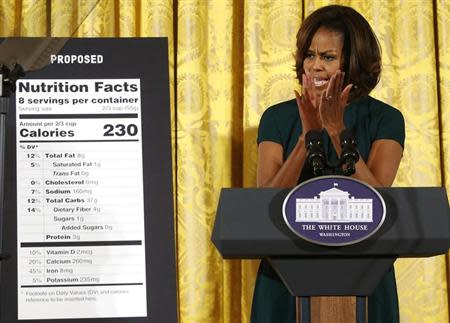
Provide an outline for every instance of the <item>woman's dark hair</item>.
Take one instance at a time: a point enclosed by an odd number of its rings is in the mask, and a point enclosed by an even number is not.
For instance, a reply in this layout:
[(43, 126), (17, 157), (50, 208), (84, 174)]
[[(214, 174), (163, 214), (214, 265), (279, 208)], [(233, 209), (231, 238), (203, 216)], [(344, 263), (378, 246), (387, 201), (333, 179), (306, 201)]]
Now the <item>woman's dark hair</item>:
[(331, 31), (340, 32), (343, 36), (343, 56), (344, 60), (342, 69), (345, 73), (345, 84), (351, 83), (354, 85), (349, 96), (349, 101), (353, 101), (369, 94), (378, 83), (381, 70), (381, 52), (378, 40), (369, 24), (362, 15), (355, 10), (349, 7), (337, 5), (329, 5), (321, 8), (315, 11), (304, 20), (297, 34), (297, 38), (296, 65), (295, 66), (297, 77), (301, 83), (303, 71), (303, 63), (314, 35), (319, 28), (323, 27)]

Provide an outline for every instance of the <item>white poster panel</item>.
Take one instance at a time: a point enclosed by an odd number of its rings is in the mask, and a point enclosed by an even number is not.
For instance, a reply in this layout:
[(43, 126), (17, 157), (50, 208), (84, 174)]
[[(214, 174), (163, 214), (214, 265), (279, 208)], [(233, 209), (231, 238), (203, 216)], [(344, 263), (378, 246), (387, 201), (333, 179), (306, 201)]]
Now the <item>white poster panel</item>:
[(147, 316), (143, 180), (141, 124), (141, 96), (139, 79), (43, 79), (18, 81), (16, 93), (17, 158), (18, 319), (30, 319), (133, 317)]

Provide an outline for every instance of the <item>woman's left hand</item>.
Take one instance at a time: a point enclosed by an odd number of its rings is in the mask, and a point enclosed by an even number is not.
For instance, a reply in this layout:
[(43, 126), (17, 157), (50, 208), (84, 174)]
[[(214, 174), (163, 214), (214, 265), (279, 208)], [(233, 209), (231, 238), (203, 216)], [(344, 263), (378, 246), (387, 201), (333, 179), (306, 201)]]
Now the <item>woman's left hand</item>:
[(345, 129), (344, 120), (344, 112), (350, 91), (353, 85), (349, 84), (342, 90), (345, 75), (346, 74), (338, 70), (330, 79), (326, 90), (322, 92), (319, 104), (319, 108), (320, 118), (322, 122), (322, 125), (327, 131), (330, 136), (339, 136), (341, 132)]

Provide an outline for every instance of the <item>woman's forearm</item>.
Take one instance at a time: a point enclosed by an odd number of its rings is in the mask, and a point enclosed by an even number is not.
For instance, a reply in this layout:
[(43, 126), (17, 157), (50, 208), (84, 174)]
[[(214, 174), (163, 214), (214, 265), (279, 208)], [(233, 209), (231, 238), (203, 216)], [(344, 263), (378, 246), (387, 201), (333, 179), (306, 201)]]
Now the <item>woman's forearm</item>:
[[(377, 187), (390, 187), (395, 177), (395, 174), (398, 167), (398, 163), (395, 165), (386, 165), (386, 167), (395, 167), (395, 173), (390, 176), (379, 176), (383, 178), (377, 178), (374, 173), (369, 167), (365, 161), (360, 157), (358, 161), (355, 165), (355, 173), (351, 177), (362, 181), (372, 186)], [(342, 152), (340, 138), (336, 135), (331, 137), (331, 140), (337, 154), (337, 156), (340, 156)], [(379, 162), (387, 162), (386, 157), (384, 160), (380, 160)]]
[(306, 154), (305, 141), (302, 135), (297, 142), (293, 150), (289, 156), (280, 168), (273, 177), (264, 181), (264, 179), (258, 180), (258, 187), (270, 187), (287, 188), (296, 186), (305, 162), (306, 158)]
[(374, 187), (387, 187), (391, 186), (392, 183), (381, 183), (373, 174), (367, 165), (361, 157), (355, 165), (355, 172), (351, 177), (362, 181)]

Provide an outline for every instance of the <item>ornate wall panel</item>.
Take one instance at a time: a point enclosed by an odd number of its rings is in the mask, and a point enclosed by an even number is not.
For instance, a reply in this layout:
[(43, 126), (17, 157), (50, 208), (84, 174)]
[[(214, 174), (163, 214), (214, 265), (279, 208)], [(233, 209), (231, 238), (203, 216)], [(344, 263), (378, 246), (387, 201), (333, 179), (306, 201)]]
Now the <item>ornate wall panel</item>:
[(120, 1), (104, 0), (97, 1), (95, 0), (89, 0), (87, 1), (79, 1), (73, 5), (78, 5), (78, 13), (77, 22), (81, 24), (76, 34), (77, 37), (120, 37), (120, 29), (117, 27), (120, 26), (120, 21), (118, 8), (121, 2)]
[(233, 1), (202, 1), (180, 1), (178, 7), (177, 78), (177, 153), (178, 253), (180, 306), (181, 322), (238, 322), (241, 315), (240, 261), (223, 261), (211, 243), (210, 239), (219, 194), (222, 187), (241, 185), (242, 159), (239, 149), (242, 131), (240, 98), (239, 53), (235, 53), (236, 41), (242, 35), (232, 32), (238, 28), (236, 18), (240, 14), (234, 10)]
[(30, 37), (38, 37), (43, 35), (47, 35), (47, 28), (46, 23), (47, 19), (46, 10), (46, 4), (45, 0), (21, 0), (21, 20), (20, 35), (24, 35)]
[[(296, 34), (301, 22), (301, 7), (298, 1), (291, 0), (283, 1), (245, 1), (244, 14), (243, 37), (244, 47), (243, 56), (244, 64), (243, 75), (244, 79), (243, 88), (243, 108), (244, 144), (243, 148), (244, 160), (243, 186), (253, 188), (256, 184), (256, 171), (257, 149), (256, 141), (258, 124), (263, 111), (271, 105), (294, 97), (294, 89), (299, 88), (294, 69), (295, 59), (294, 61)], [(243, 303), (243, 322), (249, 322), (249, 317), (253, 292), (253, 288), (257, 269), (260, 261), (242, 261), (242, 282), (245, 289)]]
[[(170, 84), (170, 100), (171, 122), (172, 157), (173, 173), (174, 209), (176, 211), (176, 145), (175, 98), (175, 71), (174, 64), (175, 60), (174, 27), (174, 9), (172, 0), (155, 0), (151, 1), (141, 1), (139, 9), (135, 11), (138, 16), (140, 21), (136, 28), (136, 36), (145, 37), (167, 37), (168, 39), (169, 80)], [(176, 227), (176, 215), (175, 213), (175, 229)]]
[(437, 1), (437, 31), (438, 37), (439, 69), (440, 100), (440, 111), (442, 147), (442, 166), (444, 173), (445, 186), (449, 192), (450, 188), (450, 6), (446, 0)]
[[(450, 190), (450, 62), (450, 6), (447, 1), (441, 0), (437, 2), (437, 10), (436, 17), (437, 23), (439, 72), (440, 100), (441, 141), (442, 153), (441, 157), (444, 183), (448, 193)], [(447, 287), (450, 277), (449, 255), (447, 257)]]
[(244, 168), (247, 172), (243, 183), (247, 186), (255, 185), (256, 171), (256, 139), (257, 129), (262, 112), (269, 106), (294, 97), (294, 89), (299, 87), (294, 68), (295, 62), (294, 58), (295, 50), (296, 34), (301, 22), (302, 15), (300, 6), (298, 1), (286, 1), (275, 2), (261, 1), (246, 1), (244, 11), (244, 122), (245, 131), (244, 138)]
[(18, 5), (19, 1), (9, 0), (0, 0), (0, 34), (2, 37), (18, 35), (20, 34), (20, 23), (15, 23), (20, 21), (21, 8)]

